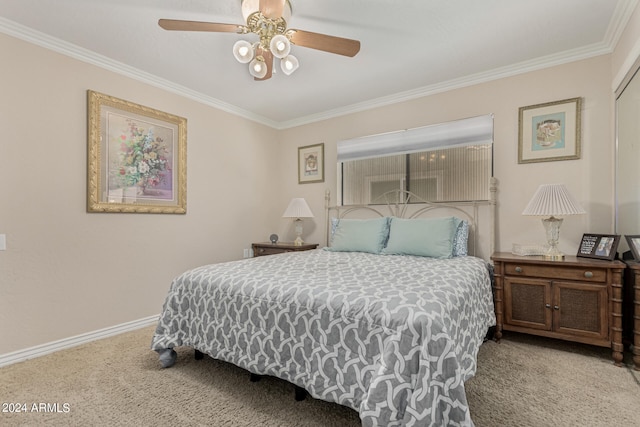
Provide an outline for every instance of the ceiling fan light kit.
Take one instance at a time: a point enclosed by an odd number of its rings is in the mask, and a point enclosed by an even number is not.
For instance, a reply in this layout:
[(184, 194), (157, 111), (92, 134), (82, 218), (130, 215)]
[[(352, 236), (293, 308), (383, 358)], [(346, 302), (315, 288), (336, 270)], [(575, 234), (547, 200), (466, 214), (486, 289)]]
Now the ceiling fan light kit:
[(263, 79), (266, 75), (268, 70), (267, 66), (263, 57), (259, 56), (252, 60), (249, 67), (249, 71), (251, 75), (258, 79)]
[(287, 75), (289, 75), (293, 73), (299, 67), (299, 63), (297, 58), (293, 55), (289, 55), (281, 61), (281, 68), (283, 72)]
[(297, 58), (290, 54), (292, 44), (351, 57), (355, 56), (360, 50), (360, 41), (300, 30), (287, 28), (287, 22), (291, 16), (291, 5), (289, 0), (242, 0), (242, 12), (246, 25), (238, 25), (164, 19), (160, 19), (158, 23), (164, 30), (223, 32), (234, 32), (240, 34), (248, 34), (252, 33), (258, 35), (259, 41), (254, 43), (244, 40), (237, 41), (233, 47), (233, 56), (241, 63), (249, 63), (249, 73), (257, 80), (266, 80), (272, 77), (274, 57), (280, 59), (280, 66), (285, 75), (289, 75), (299, 68), (299, 62)]
[(286, 57), (290, 52), (291, 48), (291, 44), (289, 40), (286, 36), (281, 34), (277, 34), (271, 38), (269, 45), (271, 51), (276, 58), (282, 59)]
[(254, 55), (254, 48), (252, 44), (245, 40), (239, 40), (234, 44), (233, 51), (234, 57), (241, 63), (249, 63), (253, 59)]

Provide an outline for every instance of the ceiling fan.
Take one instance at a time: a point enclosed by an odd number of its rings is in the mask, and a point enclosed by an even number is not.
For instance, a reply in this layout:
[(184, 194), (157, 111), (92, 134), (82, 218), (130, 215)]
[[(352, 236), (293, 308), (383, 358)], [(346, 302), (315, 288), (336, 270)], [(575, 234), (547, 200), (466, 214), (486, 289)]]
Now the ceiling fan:
[(240, 34), (254, 33), (259, 36), (259, 41), (252, 43), (245, 40), (240, 40), (234, 44), (233, 53), (236, 59), (242, 63), (249, 63), (249, 71), (255, 80), (266, 80), (272, 77), (274, 57), (280, 59), (281, 70), (288, 76), (299, 67), (298, 59), (290, 54), (291, 44), (351, 57), (355, 56), (360, 51), (360, 41), (301, 30), (287, 28), (287, 22), (291, 16), (291, 5), (289, 0), (242, 0), (242, 12), (246, 25), (231, 24), (165, 19), (160, 19), (157, 24), (165, 30), (188, 31), (221, 32), (230, 32)]

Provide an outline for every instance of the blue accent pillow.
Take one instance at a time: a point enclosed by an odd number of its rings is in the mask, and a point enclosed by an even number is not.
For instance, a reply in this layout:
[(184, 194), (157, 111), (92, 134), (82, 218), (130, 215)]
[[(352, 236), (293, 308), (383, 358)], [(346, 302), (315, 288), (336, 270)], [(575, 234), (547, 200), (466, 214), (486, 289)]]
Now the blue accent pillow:
[(383, 254), (404, 255), (411, 255), (438, 258), (451, 258), (453, 255), (454, 239), (458, 224), (455, 217), (444, 217), (440, 218), (425, 218), (409, 219), (391, 218), (389, 237), (387, 245), (382, 252)]
[(453, 256), (455, 257), (468, 255), (468, 240), (469, 226), (467, 221), (456, 218), (454, 219), (458, 222), (454, 239), (453, 246)]
[(330, 246), (327, 250), (336, 251), (357, 252), (380, 253), (386, 244), (389, 234), (389, 218), (385, 217), (384, 218), (368, 219), (340, 219), (336, 221), (335, 231), (333, 232)]

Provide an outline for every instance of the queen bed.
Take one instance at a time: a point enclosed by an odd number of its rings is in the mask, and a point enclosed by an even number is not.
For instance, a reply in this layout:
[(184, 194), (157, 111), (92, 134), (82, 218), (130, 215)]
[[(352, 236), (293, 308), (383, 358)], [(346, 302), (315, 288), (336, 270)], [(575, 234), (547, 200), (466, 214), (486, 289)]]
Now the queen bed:
[[(281, 254), (202, 266), (182, 273), (171, 285), (150, 347), (159, 353), (162, 366), (171, 366), (175, 361), (174, 347), (187, 346), (214, 358), (230, 362), (254, 374), (276, 376), (306, 390), (312, 397), (344, 405), (358, 411), (363, 426), (411, 425), (473, 425), (463, 384), (475, 374), (477, 352), (488, 331), (495, 323), (489, 264), (486, 260), (493, 246), (493, 212), (495, 201), (467, 203), (460, 206), (407, 203), (413, 196), (402, 194), (402, 202), (380, 206), (328, 208), (328, 247), (316, 250)], [(488, 213), (488, 242), (481, 238), (477, 221), (485, 207)], [(363, 212), (367, 214), (356, 219), (349, 217)]]

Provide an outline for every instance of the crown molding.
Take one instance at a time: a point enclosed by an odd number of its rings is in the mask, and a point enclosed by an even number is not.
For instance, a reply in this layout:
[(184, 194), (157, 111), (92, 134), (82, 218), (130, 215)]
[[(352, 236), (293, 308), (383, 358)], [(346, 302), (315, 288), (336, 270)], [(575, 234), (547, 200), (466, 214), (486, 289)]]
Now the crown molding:
[[(589, 45), (581, 48), (570, 50), (507, 66), (407, 91), (398, 93), (390, 96), (378, 98), (340, 108), (302, 117), (279, 123), (278, 129), (285, 129), (356, 113), (399, 103), (444, 92), (484, 83), (577, 61), (612, 53), (637, 5), (640, 0), (627, 0), (618, 2), (602, 42)], [(636, 59), (636, 51), (640, 52), (640, 40), (631, 56)], [(615, 80), (622, 80), (618, 75)]]
[(403, 102), (436, 94), (526, 73), (611, 53), (615, 47), (639, 0), (620, 1), (616, 7), (603, 41), (599, 43), (538, 58), (427, 86), (330, 110), (285, 121), (275, 121), (248, 111), (146, 72), (140, 70), (91, 51), (53, 37), (0, 17), (0, 32), (76, 59), (108, 70), (187, 98), (278, 130), (282, 130)]
[(436, 94), (505, 78), (581, 60), (611, 53), (613, 48), (603, 42), (572, 50), (566, 51), (527, 61), (439, 83), (395, 94), (390, 96), (378, 98), (332, 110), (299, 118), (289, 121), (281, 122), (279, 128), (284, 129), (347, 115), (429, 96)]
[[(612, 81), (612, 89), (618, 97), (630, 78), (629, 73), (637, 68), (637, 62), (640, 56), (640, 40), (637, 40), (629, 52), (623, 63)], [(616, 21), (618, 24), (616, 28), (610, 28), (612, 35), (611, 45), (615, 48), (628, 22), (638, 3), (638, 0), (631, 0), (628, 2), (621, 2), (625, 5), (618, 4), (615, 12), (619, 13), (613, 17), (619, 16), (618, 20), (612, 19), (612, 22)], [(626, 5), (626, 8), (621, 7)]]
[(201, 103), (273, 128), (277, 128), (278, 123), (272, 120), (206, 95), (170, 81), (99, 54), (92, 51), (64, 41), (7, 19), (0, 17), (0, 32), (75, 59), (116, 73)]

